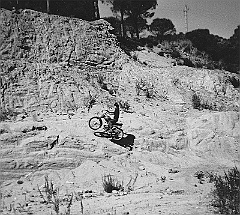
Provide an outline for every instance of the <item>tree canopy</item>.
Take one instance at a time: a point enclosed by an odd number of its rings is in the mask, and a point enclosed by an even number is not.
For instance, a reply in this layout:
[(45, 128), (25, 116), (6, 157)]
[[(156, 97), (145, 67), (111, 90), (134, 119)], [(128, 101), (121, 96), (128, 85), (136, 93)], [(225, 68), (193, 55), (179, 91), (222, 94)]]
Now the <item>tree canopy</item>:
[(158, 36), (160, 36), (164, 35), (164, 33), (171, 31), (175, 33), (176, 31), (175, 27), (171, 20), (164, 18), (157, 18), (153, 20), (150, 26), (150, 30)]
[(112, 32), (116, 35), (119, 36), (121, 35), (121, 30), (120, 26), (121, 24), (120, 20), (115, 17), (111, 16), (112, 17), (104, 17), (103, 19), (110, 23), (111, 25), (114, 29)]
[(154, 13), (155, 12), (149, 12), (149, 10), (154, 9), (156, 8), (157, 4), (157, 0), (140, 1), (138, 0), (131, 0), (129, 3), (129, 7), (127, 11), (127, 15), (132, 18), (133, 23), (133, 27), (134, 27), (137, 38), (139, 38), (139, 20), (145, 19), (153, 17)]

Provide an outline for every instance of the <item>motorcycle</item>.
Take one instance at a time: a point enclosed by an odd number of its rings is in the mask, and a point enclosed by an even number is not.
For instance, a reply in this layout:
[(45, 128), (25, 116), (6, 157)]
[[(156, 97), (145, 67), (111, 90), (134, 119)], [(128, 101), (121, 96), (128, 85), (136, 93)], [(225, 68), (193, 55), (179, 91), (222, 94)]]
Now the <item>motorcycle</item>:
[(124, 134), (123, 130), (121, 128), (123, 124), (121, 123), (115, 123), (113, 124), (111, 130), (108, 123), (111, 118), (110, 117), (107, 112), (107, 111), (100, 116), (95, 116), (91, 118), (90, 117), (89, 123), (89, 127), (93, 130), (97, 130), (101, 128), (103, 125), (104, 133), (108, 136), (106, 137), (110, 137), (114, 140), (116, 140), (118, 141), (122, 139)]

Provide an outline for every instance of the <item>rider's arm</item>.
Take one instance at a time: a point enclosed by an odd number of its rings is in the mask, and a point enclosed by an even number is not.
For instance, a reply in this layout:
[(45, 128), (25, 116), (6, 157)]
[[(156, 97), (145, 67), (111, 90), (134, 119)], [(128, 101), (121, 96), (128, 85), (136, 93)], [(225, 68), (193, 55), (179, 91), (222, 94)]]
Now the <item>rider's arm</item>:
[(106, 110), (109, 114), (114, 114), (114, 112)]

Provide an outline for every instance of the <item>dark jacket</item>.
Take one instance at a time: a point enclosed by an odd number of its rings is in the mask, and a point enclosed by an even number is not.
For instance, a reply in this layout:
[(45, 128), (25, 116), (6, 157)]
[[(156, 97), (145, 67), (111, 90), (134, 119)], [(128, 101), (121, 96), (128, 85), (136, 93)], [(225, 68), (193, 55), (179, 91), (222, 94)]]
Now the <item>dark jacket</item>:
[(114, 116), (114, 120), (117, 122), (119, 118), (120, 113), (119, 106), (117, 106), (115, 107)]

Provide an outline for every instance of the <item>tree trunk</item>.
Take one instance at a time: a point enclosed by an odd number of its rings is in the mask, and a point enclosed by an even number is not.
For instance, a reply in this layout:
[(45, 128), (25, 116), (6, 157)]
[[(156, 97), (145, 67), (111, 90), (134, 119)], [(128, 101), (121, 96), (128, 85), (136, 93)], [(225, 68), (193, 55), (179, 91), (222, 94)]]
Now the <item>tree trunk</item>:
[(19, 0), (17, 0), (16, 3), (16, 8), (15, 6), (16, 11), (18, 11), (20, 7), (19, 2)]
[(95, 19), (100, 19), (100, 15), (98, 3), (98, 0), (94, 0), (94, 7), (95, 15)]
[(139, 34), (138, 21), (138, 16), (135, 16), (134, 19), (134, 25), (137, 38), (138, 40), (139, 38)]
[(122, 6), (120, 10), (121, 18), (121, 37), (125, 37), (125, 32), (124, 19), (124, 12)]
[(49, 9), (49, 1), (51, 0), (47, 0), (47, 12), (48, 14), (50, 10)]

